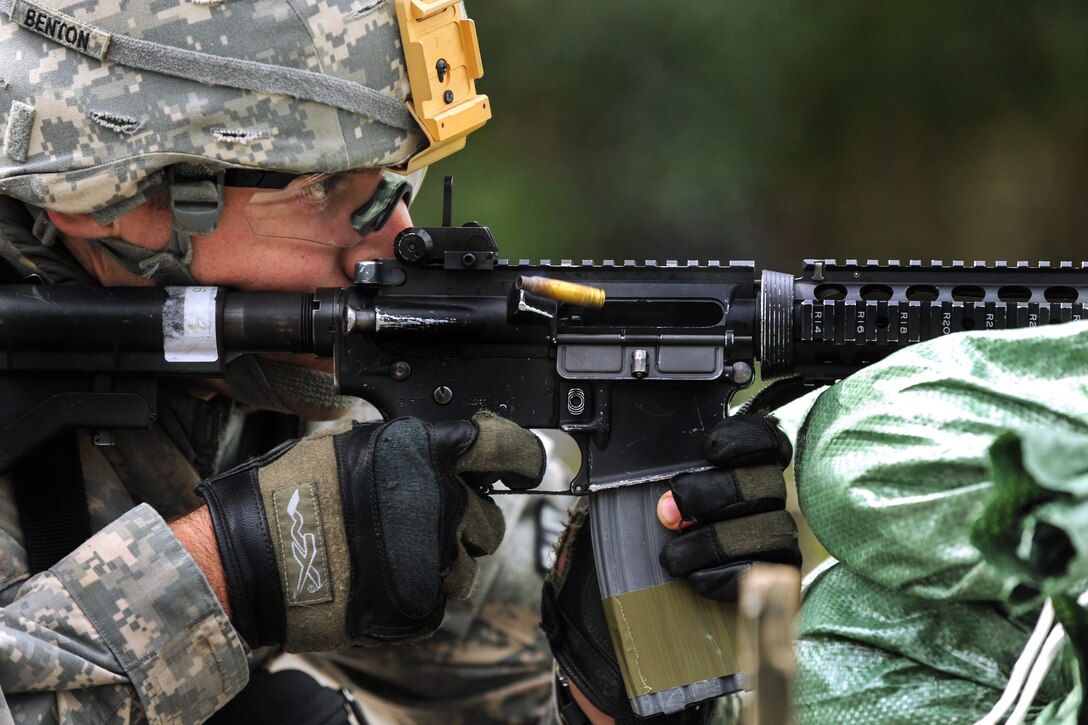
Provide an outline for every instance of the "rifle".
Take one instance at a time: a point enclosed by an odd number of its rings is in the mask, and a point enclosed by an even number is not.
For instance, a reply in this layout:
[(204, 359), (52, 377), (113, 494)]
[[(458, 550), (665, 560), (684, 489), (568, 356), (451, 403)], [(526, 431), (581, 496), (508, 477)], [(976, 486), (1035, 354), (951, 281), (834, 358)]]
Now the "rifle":
[(589, 495), (598, 577), (632, 708), (641, 716), (673, 711), (744, 686), (735, 664), (735, 608), (703, 600), (663, 571), (656, 560), (662, 543), (675, 534), (657, 524), (654, 503), (676, 472), (708, 468), (702, 453), (703, 434), (726, 415), (732, 396), (753, 382), (759, 361), (764, 379), (789, 378), (804, 387), (835, 381), (907, 345), (961, 331), (1027, 327), (1082, 319), (1088, 292), (1088, 265), (944, 263), (807, 260), (799, 276), (764, 270), (757, 280), (753, 263), (528, 262), (502, 260), (491, 232), (480, 224), (450, 225), (448, 192), (442, 227), (405, 229), (395, 240), (395, 258), (358, 263), (354, 286), (305, 294), (242, 292), (213, 287), (111, 288), (0, 285), (0, 473), (9, 471), (24, 453), (64, 428), (92, 429), (96, 443), (109, 444), (113, 429), (148, 427), (156, 418), (156, 388), (159, 377), (218, 377), (239, 354), (305, 352), (332, 358), (340, 391), (372, 402), (386, 418), (409, 415), (432, 421), (468, 417), (485, 407), (528, 427), (559, 429), (573, 436), (582, 453), (582, 467), (570, 484), (571, 494)]

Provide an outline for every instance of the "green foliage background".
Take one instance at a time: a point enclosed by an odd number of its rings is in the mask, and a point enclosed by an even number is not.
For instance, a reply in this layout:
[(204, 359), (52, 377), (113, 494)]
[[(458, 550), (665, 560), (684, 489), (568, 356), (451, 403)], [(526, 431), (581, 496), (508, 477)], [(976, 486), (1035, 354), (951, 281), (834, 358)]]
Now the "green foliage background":
[(418, 224), (439, 223), (442, 175), (456, 176), (454, 222), (475, 219), (492, 227), (504, 256), (513, 258), (754, 259), (758, 266), (796, 272), (803, 257), (898, 259), (1087, 259), (1083, 244), (1088, 209), (1088, 3), (987, 0), (908, 2), (781, 0), (694, 0), (683, 3), (601, 0), (592, 3), (520, 0), (477, 0), (467, 8), (477, 23), (486, 74), (478, 86), (491, 97), (495, 119), (471, 137), (466, 150), (434, 166), (413, 213)]

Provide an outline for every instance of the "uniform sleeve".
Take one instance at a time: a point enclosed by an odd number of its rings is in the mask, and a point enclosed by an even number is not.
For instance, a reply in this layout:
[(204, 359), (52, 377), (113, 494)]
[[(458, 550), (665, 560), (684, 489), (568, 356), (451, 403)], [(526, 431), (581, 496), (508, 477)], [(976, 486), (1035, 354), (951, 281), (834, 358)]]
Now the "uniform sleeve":
[(15, 722), (129, 722), (146, 719), (154, 723), (201, 722), (239, 691), (249, 679), (245, 649), (203, 576), (161, 517), (151, 508), (143, 504), (120, 517), (50, 569), (24, 582), (16, 597), (0, 611), (0, 722), (4, 722), (5, 708)]

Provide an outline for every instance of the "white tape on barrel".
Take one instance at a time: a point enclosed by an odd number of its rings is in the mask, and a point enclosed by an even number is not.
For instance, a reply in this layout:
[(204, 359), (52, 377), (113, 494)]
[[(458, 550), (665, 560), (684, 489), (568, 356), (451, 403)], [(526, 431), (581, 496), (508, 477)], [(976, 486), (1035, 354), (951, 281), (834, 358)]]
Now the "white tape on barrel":
[(216, 298), (218, 289), (214, 287), (165, 287), (168, 296), (163, 306), (163, 332), (164, 354), (167, 362), (214, 362), (219, 359), (216, 323)]

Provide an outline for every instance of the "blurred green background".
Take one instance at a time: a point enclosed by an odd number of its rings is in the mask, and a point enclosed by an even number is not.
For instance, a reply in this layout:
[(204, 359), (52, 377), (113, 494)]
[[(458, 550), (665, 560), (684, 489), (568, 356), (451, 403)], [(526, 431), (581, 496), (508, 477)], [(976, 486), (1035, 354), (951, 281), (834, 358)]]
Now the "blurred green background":
[(439, 223), (442, 175), (456, 176), (454, 222), (477, 220), (492, 227), (504, 256), (514, 258), (752, 259), (759, 267), (798, 272), (803, 257), (881, 259), (1087, 259), (1082, 240), (1088, 217), (1088, 3), (983, 1), (929, 2), (707, 0), (684, 3), (601, 0), (591, 3), (493, 0), (468, 3), (476, 23), (486, 72), (478, 87), (491, 98), (495, 118), (470, 138), (466, 150), (434, 166), (413, 213), (418, 224)]

